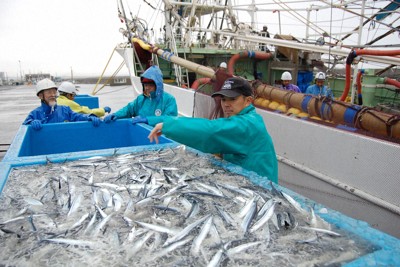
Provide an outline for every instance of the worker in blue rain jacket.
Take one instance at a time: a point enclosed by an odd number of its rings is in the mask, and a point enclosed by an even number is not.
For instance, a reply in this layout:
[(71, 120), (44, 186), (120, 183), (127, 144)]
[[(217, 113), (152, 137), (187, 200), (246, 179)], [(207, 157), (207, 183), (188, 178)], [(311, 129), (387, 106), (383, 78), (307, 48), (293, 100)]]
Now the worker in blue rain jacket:
[(132, 124), (141, 123), (145, 123), (153, 126), (160, 122), (162, 122), (165, 117), (178, 115), (176, 100), (171, 94), (164, 92), (163, 83), (163, 76), (161, 70), (156, 66), (150, 66), (141, 76), (141, 80), (143, 88), (143, 94), (140, 95), (134, 100), (127, 105), (116, 112), (106, 116), (103, 121), (107, 123), (123, 118), (132, 118)]
[(324, 96), (333, 99), (334, 97), (332, 90), (325, 85), (324, 85), (326, 77), (325, 78), (325, 73), (322, 72), (318, 72), (315, 77), (315, 84), (307, 87), (305, 94), (309, 94), (317, 96)]
[(23, 123), (23, 125), (30, 125), (35, 130), (39, 130), (42, 128), (42, 124), (51, 123), (67, 122), (84, 121), (91, 121), (95, 127), (99, 126), (101, 120), (94, 115), (86, 115), (78, 113), (72, 111), (70, 107), (57, 105), (56, 99), (57, 95), (57, 87), (54, 82), (46, 78), (38, 82), (36, 86), (36, 92), (41, 101), (41, 106), (31, 111)]
[(282, 83), (283, 84), (279, 87), (282, 89), (295, 92), (297, 93), (301, 93), (301, 92), (298, 86), (291, 83), (292, 81), (292, 76), (290, 72), (286, 71), (284, 72), (283, 72), (281, 77)]
[(220, 96), (225, 117), (213, 120), (201, 118), (175, 117), (166, 118), (163, 122), (156, 125), (149, 135), (150, 142), (156, 141), (158, 144), (158, 136), (162, 134), (178, 142), (207, 153), (218, 153), (222, 154), (223, 159), (263, 176), (276, 183), (278, 182), (278, 178), (277, 159), (272, 139), (266, 129), (265, 125), (261, 116), (256, 113), (255, 107), (251, 104), (253, 99), (251, 85), (245, 80), (237, 77), (227, 78), (220, 91), (213, 94), (212, 97)]
[(109, 113), (111, 112), (111, 108), (107, 106), (103, 108), (96, 108), (90, 109), (90, 108), (86, 106), (82, 106), (76, 102), (74, 101), (78, 91), (76, 87), (73, 83), (69, 82), (65, 81), (67, 82), (62, 82), (58, 88), (58, 91), (60, 95), (57, 99), (57, 104), (60, 105), (64, 106), (68, 106), (75, 112), (85, 114), (92, 114), (97, 116), (98, 117), (102, 117), (106, 114), (104, 113)]

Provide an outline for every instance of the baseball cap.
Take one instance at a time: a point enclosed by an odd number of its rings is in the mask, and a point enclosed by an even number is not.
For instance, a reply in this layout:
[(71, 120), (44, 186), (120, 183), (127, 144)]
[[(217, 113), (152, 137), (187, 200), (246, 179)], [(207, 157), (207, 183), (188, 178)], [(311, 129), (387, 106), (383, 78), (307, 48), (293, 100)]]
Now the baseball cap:
[(252, 95), (252, 90), (250, 84), (245, 80), (241, 78), (235, 77), (231, 77), (233, 78), (228, 78), (224, 83), (220, 91), (216, 92), (212, 95), (212, 97), (219, 96), (224, 96), (233, 98), (239, 96), (239, 95), (250, 96)]
[(152, 83), (155, 84), (154, 80), (142, 77), (141, 79), (141, 83), (146, 84)]

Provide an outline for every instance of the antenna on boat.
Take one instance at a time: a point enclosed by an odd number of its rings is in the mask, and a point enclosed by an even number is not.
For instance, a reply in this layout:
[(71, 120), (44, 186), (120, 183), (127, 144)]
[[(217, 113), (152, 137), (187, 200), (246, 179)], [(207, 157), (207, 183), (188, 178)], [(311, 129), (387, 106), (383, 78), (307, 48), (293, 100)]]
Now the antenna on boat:
[(131, 31), (129, 27), (128, 21), (126, 15), (125, 10), (123, 5), (122, 0), (120, 0), (120, 3), (122, 11), (123, 17), (125, 21), (126, 28), (128, 32), (128, 38), (130, 44), (132, 39)]

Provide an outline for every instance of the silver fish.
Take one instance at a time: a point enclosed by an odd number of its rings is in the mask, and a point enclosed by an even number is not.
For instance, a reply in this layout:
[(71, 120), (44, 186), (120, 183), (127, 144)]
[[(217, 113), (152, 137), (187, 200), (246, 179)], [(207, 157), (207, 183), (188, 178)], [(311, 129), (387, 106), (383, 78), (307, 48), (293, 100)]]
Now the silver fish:
[(115, 213), (112, 213), (107, 216), (108, 217), (103, 218), (103, 220), (97, 225), (93, 231), (92, 236), (96, 236), (100, 233), (101, 229), (103, 229), (105, 225), (109, 222), (111, 218), (114, 214)]
[(300, 228), (307, 230), (309, 230), (321, 233), (327, 234), (333, 236), (340, 236), (342, 235), (333, 231), (319, 228), (308, 227), (304, 226), (300, 226)]
[(44, 205), (40, 200), (28, 197), (25, 197), (24, 200), (26, 202), (30, 205), (35, 206), (42, 206)]
[(255, 223), (251, 228), (250, 231), (250, 233), (252, 233), (256, 231), (266, 223), (267, 223), (269, 219), (273, 216), (274, 212), (274, 210), (276, 202), (273, 202), (271, 206), (270, 207), (261, 218), (257, 221)]
[(136, 221), (134, 222), (144, 227), (155, 231), (169, 234), (174, 235), (177, 233), (179, 232), (177, 231), (179, 230), (168, 227), (157, 225), (147, 223)]
[(207, 215), (192, 223), (187, 226), (181, 231), (175, 235), (168, 239), (166, 241), (163, 246), (168, 246), (168, 245), (177, 241), (178, 241), (186, 236), (191, 231), (200, 224), (211, 216), (212, 215)]
[(69, 211), (67, 215), (68, 216), (69, 216), (75, 212), (77, 211), (81, 204), (83, 197), (83, 195), (82, 194), (78, 194), (73, 200)]
[(257, 199), (255, 198), (252, 199), (251, 205), (248, 211), (248, 212), (243, 219), (241, 224), (241, 228), (244, 234), (246, 234), (250, 227), (251, 223), (255, 217), (257, 212)]
[(183, 246), (187, 243), (192, 240), (192, 237), (186, 237), (188, 238), (175, 242), (170, 245), (159, 251), (154, 253), (154, 258), (157, 258), (162, 257), (173, 251), (179, 247)]
[(92, 248), (96, 246), (96, 242), (95, 242), (84, 240), (67, 239), (61, 238), (54, 238), (50, 239), (44, 239), (41, 241), (45, 241), (53, 243), (63, 244), (75, 246), (86, 247), (90, 247)]
[(135, 242), (132, 246), (131, 250), (129, 250), (129, 255), (132, 256), (136, 254), (142, 248), (145, 243), (154, 233), (155, 232), (152, 231), (148, 232), (141, 238)]
[(207, 267), (214, 267), (219, 266), (220, 262), (221, 262), (224, 251), (223, 249), (219, 249), (214, 255), (210, 261), (207, 265)]
[(213, 218), (211, 215), (203, 225), (198, 236), (194, 239), (192, 244), (191, 251), (192, 255), (197, 256), (200, 250), (200, 248), (201, 244), (206, 237), (209, 232), (212, 225), (213, 219)]
[(231, 257), (235, 254), (242, 252), (252, 247), (257, 246), (263, 243), (262, 241), (256, 241), (258, 242), (253, 242), (247, 243), (231, 248), (226, 251), (226, 255), (229, 257)]

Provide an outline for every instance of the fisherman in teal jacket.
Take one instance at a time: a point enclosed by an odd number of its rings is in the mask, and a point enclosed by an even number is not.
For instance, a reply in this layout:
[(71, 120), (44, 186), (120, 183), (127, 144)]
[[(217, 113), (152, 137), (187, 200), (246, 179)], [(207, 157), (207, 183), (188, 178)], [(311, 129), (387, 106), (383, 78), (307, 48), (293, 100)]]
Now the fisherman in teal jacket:
[(143, 94), (139, 95), (136, 99), (116, 112), (105, 117), (103, 122), (107, 123), (123, 118), (132, 118), (132, 124), (141, 123), (145, 123), (153, 126), (160, 122), (162, 122), (165, 117), (170, 116), (177, 116), (177, 106), (175, 98), (171, 94), (164, 92), (163, 83), (163, 76), (161, 70), (156, 66), (152, 66), (145, 71), (141, 76), (141, 80), (143, 87)]
[(252, 104), (252, 90), (248, 82), (240, 78), (234, 77), (226, 80), (221, 90), (213, 94), (212, 97), (221, 97), (222, 105), (225, 117), (213, 120), (200, 118), (174, 117), (165, 118), (164, 122), (157, 124), (149, 135), (150, 142), (154, 140), (158, 143), (158, 136), (162, 134), (178, 142), (208, 153), (221, 153), (224, 159), (232, 163), (239, 165), (248, 170), (253, 171), (262, 176), (266, 177), (273, 182), (278, 183), (278, 177), (277, 160), (273, 143), (271, 138), (266, 129), (265, 125), (261, 116), (255, 112), (255, 108)]

